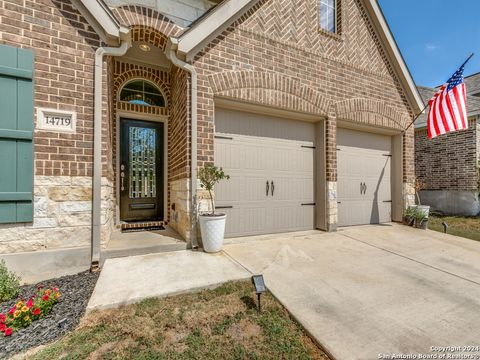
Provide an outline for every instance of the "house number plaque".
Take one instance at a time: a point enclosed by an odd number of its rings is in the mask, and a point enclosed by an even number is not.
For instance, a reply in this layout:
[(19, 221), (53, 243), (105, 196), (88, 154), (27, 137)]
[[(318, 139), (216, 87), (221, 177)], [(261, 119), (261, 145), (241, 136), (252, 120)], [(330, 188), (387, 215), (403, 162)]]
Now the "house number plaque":
[(39, 129), (52, 131), (57, 132), (61, 132), (76, 133), (76, 113), (72, 111), (66, 111), (53, 109), (37, 108), (37, 128)]

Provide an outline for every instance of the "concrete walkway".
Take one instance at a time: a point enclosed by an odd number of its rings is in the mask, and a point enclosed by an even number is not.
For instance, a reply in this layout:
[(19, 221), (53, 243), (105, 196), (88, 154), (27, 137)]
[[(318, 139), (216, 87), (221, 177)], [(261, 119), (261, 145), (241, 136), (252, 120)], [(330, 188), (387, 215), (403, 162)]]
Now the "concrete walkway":
[(105, 263), (91, 298), (87, 307), (87, 311), (109, 308), (140, 301), (146, 298), (166, 296), (213, 287), (229, 281), (249, 278), (250, 274), (243, 268), (223, 253), (211, 255), (202, 252), (182, 251), (112, 259), (107, 259)]
[[(337, 360), (364, 360), (392, 358), (392, 354), (415, 355), (431, 353), (431, 347), (475, 345), (480, 346), (480, 243), (435, 232), (417, 230), (399, 225), (389, 225), (346, 228), (332, 234), (313, 232), (303, 234), (279, 235), (258, 241), (242, 239), (225, 247), (226, 253), (254, 273), (263, 273), (270, 291), (278, 298), (317, 341)], [(438, 356), (448, 353), (436, 352)]]

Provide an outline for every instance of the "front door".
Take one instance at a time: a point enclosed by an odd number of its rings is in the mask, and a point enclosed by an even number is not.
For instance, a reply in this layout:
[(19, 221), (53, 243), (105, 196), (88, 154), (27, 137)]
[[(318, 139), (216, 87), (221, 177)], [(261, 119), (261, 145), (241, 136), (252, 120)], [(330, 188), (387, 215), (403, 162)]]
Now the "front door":
[(120, 220), (125, 221), (159, 221), (163, 220), (164, 191), (163, 186), (164, 173), (163, 162), (163, 123), (158, 123), (126, 119), (121, 119), (120, 142)]

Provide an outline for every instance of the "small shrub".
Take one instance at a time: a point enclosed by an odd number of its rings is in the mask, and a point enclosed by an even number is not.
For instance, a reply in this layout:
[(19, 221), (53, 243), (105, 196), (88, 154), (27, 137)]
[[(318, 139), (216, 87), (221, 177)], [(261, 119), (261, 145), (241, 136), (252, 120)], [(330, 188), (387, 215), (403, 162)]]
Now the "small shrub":
[(416, 208), (414, 207), (409, 207), (404, 211), (404, 215), (405, 223), (408, 225), (412, 225), (413, 222), (415, 218), (416, 212)]
[(425, 213), (424, 211), (417, 209), (416, 208), (414, 216), (415, 222), (415, 227), (420, 228), (421, 228), (424, 223), (424, 222), (428, 221), (428, 217)]
[(211, 212), (211, 216), (215, 216), (215, 204), (213, 195), (212, 191), (215, 185), (222, 180), (226, 179), (226, 180), (230, 179), (230, 176), (225, 174), (222, 168), (217, 167), (212, 164), (208, 164), (204, 166), (206, 167), (201, 168), (198, 173), (198, 177), (201, 183), (201, 187), (208, 191), (210, 199), (212, 211)]
[(8, 271), (4, 260), (0, 260), (0, 302), (8, 301), (16, 297), (19, 293), (20, 283), (20, 279), (17, 275), (12, 272)]

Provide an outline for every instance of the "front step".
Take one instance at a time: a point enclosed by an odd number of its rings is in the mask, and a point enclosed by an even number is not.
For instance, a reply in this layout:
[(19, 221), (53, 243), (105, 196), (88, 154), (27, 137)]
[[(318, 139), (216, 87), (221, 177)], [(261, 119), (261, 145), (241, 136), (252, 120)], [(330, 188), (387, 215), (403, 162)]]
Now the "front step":
[(167, 225), (165, 221), (149, 221), (147, 222), (140, 222), (122, 223), (116, 226), (118, 227), (116, 228), (120, 228), (121, 232), (129, 232), (148, 231), (152, 231), (165, 230), (165, 226)]
[(156, 253), (168, 252), (172, 252), (177, 251), (186, 250), (188, 244), (180, 242), (179, 243), (165, 244), (133, 248), (123, 249), (106, 249), (102, 251), (100, 263), (102, 267), (106, 259), (119, 258), (123, 257), (144, 255)]

